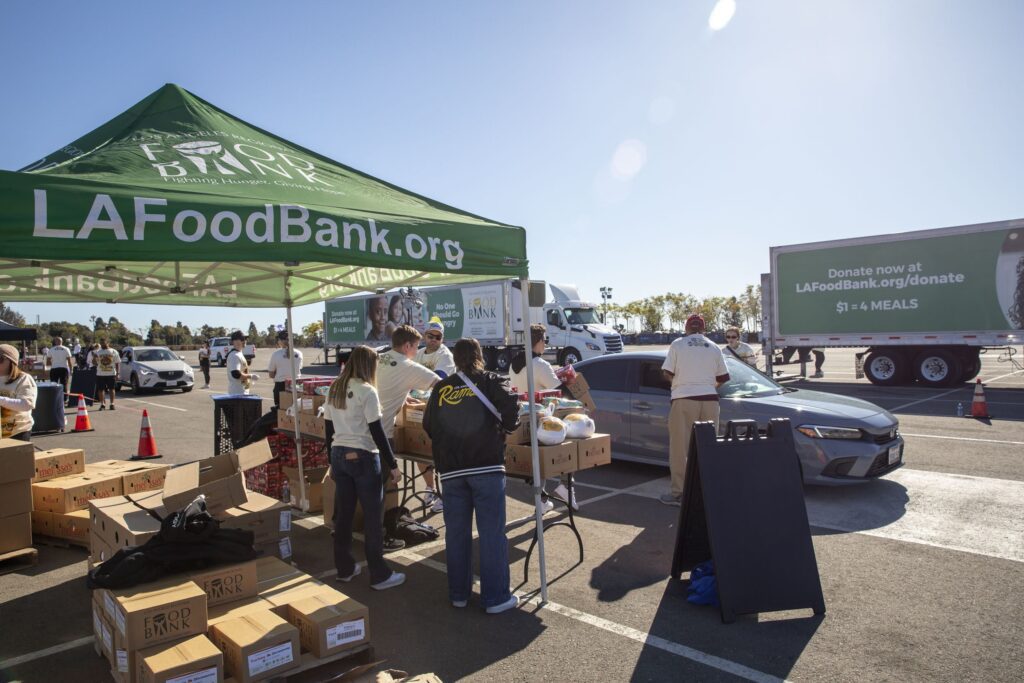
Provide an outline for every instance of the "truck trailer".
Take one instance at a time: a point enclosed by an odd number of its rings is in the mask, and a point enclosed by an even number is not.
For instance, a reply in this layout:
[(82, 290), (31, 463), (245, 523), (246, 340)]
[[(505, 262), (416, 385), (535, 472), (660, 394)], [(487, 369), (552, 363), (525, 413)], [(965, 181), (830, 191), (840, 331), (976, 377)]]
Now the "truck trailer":
[(771, 362), (773, 351), (787, 347), (868, 347), (857, 356), (857, 373), (877, 385), (890, 386), (916, 382), (930, 386), (947, 386), (972, 380), (980, 371), (980, 354), (984, 349), (1012, 347), (1024, 343), (1024, 219), (776, 247), (770, 249), (770, 273), (762, 276), (762, 309), (767, 359)]
[[(445, 343), (451, 347), (460, 337), (474, 337), (481, 343), (488, 369), (506, 372), (514, 355), (524, 347), (521, 284), (517, 279), (500, 279), (470, 284), (417, 288), (408, 288), (337, 298), (326, 302), (323, 322), (325, 343), (328, 348), (348, 349), (360, 344), (382, 347), (390, 344), (391, 332), (400, 324), (410, 324), (422, 333), (432, 317), (439, 317), (445, 326)], [(531, 281), (529, 286), (530, 322), (545, 324), (549, 341), (547, 354), (560, 365), (571, 364), (584, 359), (622, 351), (621, 335), (601, 322), (597, 306), (582, 299), (574, 285), (548, 285), (541, 281)], [(552, 293), (551, 301), (545, 302), (548, 287)]]

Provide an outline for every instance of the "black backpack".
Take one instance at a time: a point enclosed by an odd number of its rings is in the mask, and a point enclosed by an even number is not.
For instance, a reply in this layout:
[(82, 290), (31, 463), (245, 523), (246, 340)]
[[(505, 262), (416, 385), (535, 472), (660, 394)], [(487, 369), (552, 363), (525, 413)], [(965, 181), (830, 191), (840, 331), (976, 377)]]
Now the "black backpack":
[(385, 536), (404, 540), (408, 547), (439, 539), (439, 532), (431, 526), (417, 522), (412, 516), (410, 510), (404, 507), (396, 507), (387, 511), (384, 516)]

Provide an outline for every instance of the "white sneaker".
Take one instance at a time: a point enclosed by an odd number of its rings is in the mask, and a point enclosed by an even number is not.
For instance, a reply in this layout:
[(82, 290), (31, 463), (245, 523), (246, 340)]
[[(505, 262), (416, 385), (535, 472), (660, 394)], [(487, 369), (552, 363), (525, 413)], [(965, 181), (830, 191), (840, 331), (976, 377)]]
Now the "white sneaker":
[(554, 494), (564, 500), (568, 500), (574, 511), (579, 511), (579, 506), (576, 500), (575, 491), (575, 487), (570, 500), (569, 499), (569, 493), (567, 487), (563, 484), (560, 483), (554, 491)]
[(210, 385), (208, 384), (204, 384), (202, 388), (205, 389), (209, 389)]
[(372, 584), (371, 587), (376, 590), (384, 590), (399, 586), (405, 582), (406, 576), (404, 573), (397, 572), (393, 572), (387, 579), (376, 584)]
[(516, 595), (512, 595), (506, 602), (490, 607), (486, 608), (486, 614), (497, 614), (517, 607), (519, 603), (519, 599)]
[(454, 600), (450, 602), (454, 608), (465, 608), (469, 602), (465, 600), (458, 601)]
[(543, 504), (543, 509), (544, 513), (551, 512), (554, 508), (554, 502), (549, 499), (544, 499)]
[(444, 507), (442, 498), (438, 496), (435, 496), (431, 509), (434, 513), (439, 513), (443, 512)]
[(361, 574), (361, 567), (357, 562), (353, 571), (350, 575), (345, 577), (338, 575), (336, 578), (337, 581), (346, 583), (350, 582), (357, 576)]

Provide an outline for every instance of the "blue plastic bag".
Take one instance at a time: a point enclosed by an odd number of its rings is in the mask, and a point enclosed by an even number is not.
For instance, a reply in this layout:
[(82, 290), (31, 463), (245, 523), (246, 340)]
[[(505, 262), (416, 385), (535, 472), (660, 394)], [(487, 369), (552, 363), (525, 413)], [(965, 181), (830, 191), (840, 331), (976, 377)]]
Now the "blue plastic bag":
[(709, 576), (703, 576), (695, 580), (691, 580), (687, 601), (693, 604), (700, 605), (719, 606), (717, 594), (717, 582), (715, 576), (711, 575)]

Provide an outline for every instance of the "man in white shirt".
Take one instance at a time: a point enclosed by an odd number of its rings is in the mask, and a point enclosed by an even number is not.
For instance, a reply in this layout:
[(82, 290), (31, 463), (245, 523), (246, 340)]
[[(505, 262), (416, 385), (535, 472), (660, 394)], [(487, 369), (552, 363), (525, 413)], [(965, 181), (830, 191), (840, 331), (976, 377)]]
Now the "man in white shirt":
[(455, 374), (456, 368), (451, 350), (443, 344), (444, 336), (444, 326), (440, 319), (435, 317), (429, 322), (423, 336), (426, 346), (417, 351), (414, 361), (432, 370), (442, 379)]
[(118, 374), (120, 357), (117, 351), (110, 348), (107, 339), (101, 339), (100, 348), (93, 353), (94, 361), (96, 365), (96, 389), (101, 411), (105, 409), (105, 394), (109, 393), (110, 402), (109, 409), (115, 411), (116, 378)]
[(50, 381), (63, 385), (65, 392), (66, 397), (69, 390), (70, 371), (74, 364), (73, 355), (70, 349), (63, 345), (63, 339), (60, 337), (56, 337), (47, 357), (46, 362), (50, 369)]
[[(268, 376), (274, 380), (273, 397), (275, 407), (280, 407), (279, 396), (285, 390), (286, 380), (293, 379), (291, 362), (288, 357), (288, 331), (280, 331), (277, 335), (277, 343), (279, 348), (271, 355), (268, 367)], [(296, 372), (301, 372), (303, 357), (300, 351), (294, 350)]]
[[(399, 325), (392, 335), (392, 349), (379, 355), (376, 381), (382, 408), (382, 416), (381, 420), (386, 436), (393, 443), (396, 418), (411, 390), (428, 390), (439, 381), (438, 374), (414, 361), (421, 338), (420, 332), (408, 325)], [(427, 480), (428, 498), (426, 503), (441, 511), (440, 498), (434, 493), (432, 469)], [(420, 471), (427, 470), (429, 466), (423, 465)]]
[(704, 335), (705, 321), (700, 315), (691, 315), (686, 322), (684, 336), (672, 342), (661, 370), (671, 382), (671, 406), (669, 419), (671, 492), (661, 496), (660, 501), (668, 505), (680, 506), (693, 423), (697, 421), (713, 421), (717, 425), (720, 414), (717, 387), (729, 379), (722, 350)]
[(246, 338), (245, 334), (238, 329), (231, 334), (231, 341), (233, 348), (229, 352), (227, 358), (228, 388), (226, 392), (230, 395), (241, 395), (250, 393), (251, 382), (258, 379), (258, 376), (249, 372), (249, 365), (244, 356), (244, 350)]

